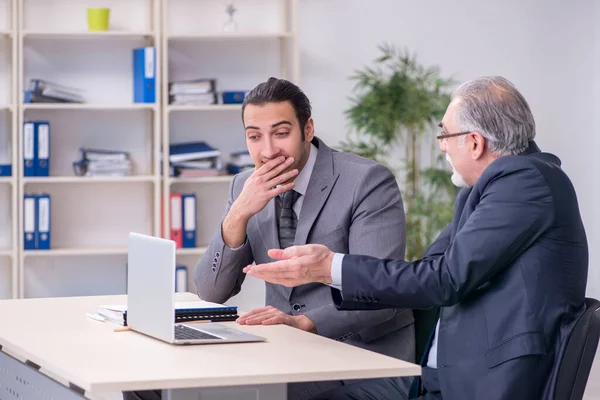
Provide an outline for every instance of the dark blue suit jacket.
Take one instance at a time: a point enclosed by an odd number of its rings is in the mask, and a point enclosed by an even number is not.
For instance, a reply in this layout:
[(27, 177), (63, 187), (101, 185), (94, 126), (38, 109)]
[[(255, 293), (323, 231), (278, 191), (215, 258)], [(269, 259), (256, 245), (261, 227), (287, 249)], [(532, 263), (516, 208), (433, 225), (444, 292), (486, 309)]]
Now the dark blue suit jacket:
[(430, 247), (424, 259), (413, 262), (398, 260), (380, 260), (364, 256), (345, 255), (342, 268), (342, 292), (331, 290), (337, 306), (344, 309), (377, 309), (390, 307), (427, 308), (441, 306), (438, 346), (438, 372), (442, 396), (446, 400), (460, 399), (513, 400), (552, 399), (558, 367), (568, 337), (576, 321), (583, 312), (588, 264), (588, 247), (574, 189), (569, 179), (560, 167), (560, 160), (554, 155), (540, 152), (533, 141), (522, 155), (501, 157), (489, 165), (473, 187), (459, 192), (453, 221)]

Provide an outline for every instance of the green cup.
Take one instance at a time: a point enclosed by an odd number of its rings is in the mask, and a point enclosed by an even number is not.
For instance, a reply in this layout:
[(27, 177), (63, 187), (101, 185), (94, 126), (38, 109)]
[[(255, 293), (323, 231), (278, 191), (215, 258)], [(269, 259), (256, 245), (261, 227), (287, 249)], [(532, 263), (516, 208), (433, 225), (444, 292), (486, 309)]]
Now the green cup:
[(107, 31), (109, 24), (110, 8), (87, 8), (87, 17), (88, 27), (89, 31)]

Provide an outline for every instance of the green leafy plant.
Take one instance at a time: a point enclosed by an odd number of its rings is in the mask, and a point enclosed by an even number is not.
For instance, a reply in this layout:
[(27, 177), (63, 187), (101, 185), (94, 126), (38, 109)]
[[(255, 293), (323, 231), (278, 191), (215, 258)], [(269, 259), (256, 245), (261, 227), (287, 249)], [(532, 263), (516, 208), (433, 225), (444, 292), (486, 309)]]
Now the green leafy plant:
[[(454, 84), (454, 80), (441, 78), (438, 67), (424, 67), (417, 62), (416, 57), (407, 51), (388, 44), (379, 45), (382, 55), (374, 61), (375, 65), (356, 71), (353, 76), (355, 97), (351, 98), (351, 107), (345, 111), (351, 131), (346, 140), (341, 143), (341, 149), (372, 159), (386, 165), (395, 173), (401, 187), (405, 207), (407, 228), (407, 241), (406, 260), (421, 258), (427, 247), (451, 220), (453, 215), (453, 204), (457, 191), (450, 178), (451, 173), (435, 137), (436, 128), (450, 101), (449, 88)], [(397, 157), (398, 152), (404, 157)]]

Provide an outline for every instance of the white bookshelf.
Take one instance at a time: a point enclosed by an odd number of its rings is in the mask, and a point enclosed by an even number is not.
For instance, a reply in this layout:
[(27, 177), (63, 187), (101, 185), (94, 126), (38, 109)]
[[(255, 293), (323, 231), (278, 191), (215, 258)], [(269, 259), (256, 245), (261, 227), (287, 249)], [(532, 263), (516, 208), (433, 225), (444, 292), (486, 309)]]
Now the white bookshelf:
[[(233, 2), (238, 11), (233, 15), (238, 27), (235, 32), (225, 32), (222, 24), (229, 18), (225, 12), (226, 1), (214, 0), (163, 0), (162, 7), (163, 73), (162, 98), (163, 148), (168, 149), (170, 144), (202, 140), (222, 151), (224, 166), (231, 152), (246, 150), (245, 138), (241, 117), (241, 104), (191, 105), (169, 105), (168, 82), (173, 81), (206, 78), (216, 78), (216, 91), (231, 90), (247, 91), (272, 76), (282, 77), (297, 82), (299, 75), (299, 58), (297, 42), (297, 0), (250, 0)], [(168, 205), (171, 192), (195, 193), (197, 201), (196, 236), (196, 248), (177, 250), (177, 263), (188, 266), (190, 291), (195, 291), (192, 278), (194, 266), (217, 230), (224, 212), (232, 176), (174, 178), (169, 176), (168, 156), (163, 161), (163, 203)], [(164, 236), (169, 237), (170, 213), (168, 206), (163, 210)]]
[(18, 53), (17, 38), (17, 5), (16, 0), (0, 0), (0, 164), (11, 164), (12, 170), (12, 176), (0, 176), (0, 199), (5, 206), (0, 217), (0, 299), (13, 298), (18, 297), (18, 244), (17, 237), (18, 215), (17, 153), (17, 114), (15, 110), (18, 77), (17, 72)]
[(167, 105), (167, 112), (188, 111), (240, 111), (241, 113), (241, 105), (237, 104), (217, 104), (213, 105)]
[[(125, 293), (127, 232), (133, 231), (154, 235), (160, 235), (160, 200), (162, 183), (160, 170), (161, 116), (160, 90), (157, 90), (157, 102), (153, 104), (133, 103), (133, 48), (156, 46), (157, 61), (161, 58), (160, 0), (106, 0), (102, 1), (42, 0), (16, 0), (18, 4), (18, 32), (15, 36), (18, 43), (18, 137), (22, 138), (22, 122), (29, 120), (50, 121), (50, 177), (24, 177), (20, 170), (17, 186), (20, 200), (25, 193), (49, 193), (51, 197), (51, 250), (23, 250), (23, 222), (18, 223), (18, 296), (23, 297)], [(72, 163), (79, 159), (81, 147), (129, 151), (134, 165), (134, 175), (123, 177), (82, 177), (74, 175)], [(85, 104), (49, 103), (23, 104), (23, 92), (30, 80), (37, 78), (83, 89)], [(110, 7), (110, 30), (103, 32), (87, 31), (86, 7)], [(21, 166), (23, 162), (21, 139), (16, 153)], [(161, 63), (157, 62), (157, 89), (160, 85)], [(23, 209), (19, 207), (19, 221), (23, 221)]]
[(110, 248), (56, 248), (49, 250), (27, 250), (23, 252), (23, 257), (57, 257), (70, 256), (111, 255), (127, 255), (127, 247), (118, 247)]
[(127, 39), (139, 39), (148, 38), (150, 39), (155, 37), (155, 33), (151, 31), (142, 32), (130, 31), (73, 31), (69, 32), (37, 31), (24, 31), (20, 34), (27, 39), (65, 39), (70, 40), (85, 39), (83, 40), (92, 39), (116, 39), (120, 40)]
[[(0, 0), (0, 162), (12, 162), (12, 177), (0, 177), (0, 199), (11, 205), (0, 218), (0, 298), (63, 296), (124, 293), (126, 288), (127, 234), (131, 231), (168, 237), (170, 223), (167, 205), (171, 192), (197, 193), (197, 247), (177, 250), (177, 263), (188, 266), (190, 288), (193, 292), (193, 268), (217, 229), (224, 211), (232, 176), (174, 178), (169, 176), (168, 157), (161, 158), (161, 152), (172, 143), (203, 140), (222, 151), (225, 165), (230, 153), (246, 149), (240, 104), (219, 104), (207, 106), (170, 105), (168, 99), (168, 80), (217, 78), (217, 90), (248, 90), (273, 75), (298, 82), (299, 62), (296, 26), (298, 0), (246, 0), (236, 3), (237, 32), (223, 32), (222, 25), (227, 18), (224, 0), (52, 0)], [(134, 175), (125, 177), (76, 177), (71, 164), (80, 157), (80, 147), (128, 150), (135, 165)], [(23, 198), (25, 193), (49, 193), (51, 197), (51, 250), (23, 250)], [(50, 177), (23, 177), (22, 121), (41, 120), (50, 122)], [(153, 45), (157, 50), (156, 104), (133, 104), (132, 49)], [(34, 77), (84, 89), (85, 104), (52, 103), (23, 104), (23, 91)], [(111, 10), (109, 31), (89, 32), (86, 23), (86, 7), (107, 7)]]
[(109, 111), (125, 111), (130, 110), (132, 111), (139, 110), (158, 111), (159, 109), (156, 105), (150, 104), (96, 104), (84, 103), (80, 104), (76, 103), (31, 103), (29, 104), (24, 104), (20, 107), (25, 111), (30, 110), (86, 110)]

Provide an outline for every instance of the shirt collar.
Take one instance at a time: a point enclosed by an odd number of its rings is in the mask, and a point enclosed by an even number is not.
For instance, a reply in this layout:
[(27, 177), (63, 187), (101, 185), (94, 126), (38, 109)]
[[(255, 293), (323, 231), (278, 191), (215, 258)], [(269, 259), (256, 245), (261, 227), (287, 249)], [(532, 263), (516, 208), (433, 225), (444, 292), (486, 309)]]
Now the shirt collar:
[(318, 152), (318, 148), (313, 144), (311, 142), (309, 157), (305, 165), (298, 175), (295, 180), (294, 190), (301, 195), (305, 195), (307, 190), (310, 179), (316, 160)]

